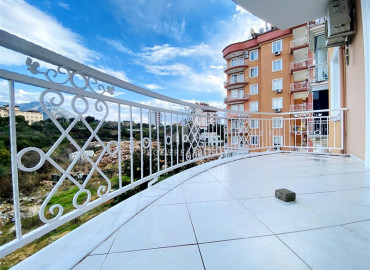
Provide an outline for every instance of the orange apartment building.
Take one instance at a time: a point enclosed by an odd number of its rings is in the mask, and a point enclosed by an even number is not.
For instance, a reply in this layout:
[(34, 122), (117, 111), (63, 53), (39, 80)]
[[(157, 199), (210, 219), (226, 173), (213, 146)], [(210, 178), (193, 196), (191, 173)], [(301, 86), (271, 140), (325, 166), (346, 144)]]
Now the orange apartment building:
[[(321, 26), (321, 21), (301, 25), (284, 30), (273, 28), (266, 31), (262, 28), (258, 34), (251, 30), (252, 37), (246, 41), (228, 45), (223, 51), (223, 56), (226, 61), (225, 72), (227, 79), (225, 86), (227, 96), (224, 101), (228, 109), (238, 111), (247, 111), (253, 113), (263, 112), (277, 114), (273, 123), (273, 127), (265, 127), (262, 133), (257, 119), (251, 119), (251, 124), (248, 130), (252, 137), (248, 139), (252, 145), (259, 144), (268, 137), (260, 134), (273, 133), (273, 144), (277, 146), (281, 145), (303, 147), (315, 145), (315, 139), (308, 136), (307, 127), (308, 123), (298, 118), (289, 125), (290, 129), (279, 130), (282, 121), (290, 117), (299, 116), (301, 111), (328, 109), (328, 80), (327, 49), (323, 44), (322, 32), (315, 32), (310, 28)], [(248, 137), (245, 130), (237, 129), (237, 119), (230, 127), (231, 136), (230, 141), (235, 145)], [(313, 45), (309, 44), (309, 32), (314, 34)], [(278, 115), (282, 112), (291, 112), (291, 114)], [(282, 143), (283, 137), (291, 139)], [(261, 118), (262, 116), (255, 114), (253, 118)], [(323, 135), (327, 134), (327, 130), (322, 130)]]

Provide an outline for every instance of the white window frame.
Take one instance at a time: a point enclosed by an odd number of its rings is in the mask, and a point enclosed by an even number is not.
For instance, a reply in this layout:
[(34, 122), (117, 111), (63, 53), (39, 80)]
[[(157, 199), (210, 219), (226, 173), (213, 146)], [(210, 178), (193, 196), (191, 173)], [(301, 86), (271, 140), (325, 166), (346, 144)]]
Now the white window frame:
[(240, 57), (239, 60), (239, 65), (244, 65), (244, 57)]
[(238, 58), (232, 58), (231, 61), (231, 67), (238, 66), (239, 60)]
[(250, 93), (248, 94), (253, 95), (257, 95), (258, 93), (258, 84), (253, 84), (249, 86), (249, 91)]
[[(283, 136), (273, 136), (273, 145), (276, 146), (282, 146), (283, 144)], [(275, 144), (275, 139), (280, 139), (277, 141), (280, 141), (279, 144)]]
[(275, 129), (279, 129), (283, 128), (283, 118), (281, 117), (274, 117), (272, 120), (272, 127)]
[(232, 136), (231, 141), (232, 144), (234, 145), (239, 143), (238, 140), (238, 136)]
[[(249, 77), (251, 78), (258, 77), (258, 66), (254, 67), (251, 67), (249, 71)], [(255, 70), (255, 72), (254, 76), (252, 76), (252, 70)]]
[(258, 135), (251, 135), (250, 138), (250, 145), (259, 145), (259, 139)]
[(230, 79), (231, 83), (237, 83), (238, 81), (238, 74), (231, 74), (231, 75)]
[[(272, 47), (271, 45), (272, 49), (272, 53), (275, 53), (276, 51), (281, 52), (283, 48), (282, 40), (278, 40), (273, 42), (272, 43)], [(279, 50), (276, 48), (274, 48), (279, 46), (276, 44), (280, 44), (280, 50)]]
[(232, 104), (230, 108), (232, 111), (238, 111), (238, 107), (239, 108), (238, 104)]
[(244, 73), (239, 73), (238, 76), (238, 82), (244, 82)]
[[(279, 60), (273, 60), (272, 63), (272, 72), (280, 71), (284, 68), (283, 67), (282, 59), (277, 59)], [(277, 63), (281, 63), (279, 64), (281, 65), (276, 67), (278, 69), (275, 69), (275, 65)]]
[[(272, 109), (282, 109), (283, 107), (283, 97), (278, 97), (280, 98), (272, 98)], [(277, 102), (279, 106), (275, 106), (275, 102)]]
[(250, 119), (250, 128), (253, 129), (258, 129), (259, 127), (259, 119)]
[[(273, 79), (272, 82), (272, 91), (275, 91), (277, 89), (283, 89), (283, 78), (276, 78), (278, 79)], [(281, 88), (276, 87), (276, 86), (275, 82), (279, 82), (279, 81), (281, 82), (280, 86)]]
[[(254, 50), (253, 50), (249, 52), (249, 57), (250, 61), (253, 61), (258, 60), (258, 49)], [(253, 58), (253, 54), (255, 57), (256, 58)]]
[[(254, 102), (250, 102), (250, 112), (258, 112), (259, 108), (258, 107), (259, 106), (258, 101), (252, 101)], [(253, 107), (256, 106), (257, 107), (256, 110), (253, 109), (252, 111), (252, 107)], [(257, 105), (254, 105), (255, 104)]]

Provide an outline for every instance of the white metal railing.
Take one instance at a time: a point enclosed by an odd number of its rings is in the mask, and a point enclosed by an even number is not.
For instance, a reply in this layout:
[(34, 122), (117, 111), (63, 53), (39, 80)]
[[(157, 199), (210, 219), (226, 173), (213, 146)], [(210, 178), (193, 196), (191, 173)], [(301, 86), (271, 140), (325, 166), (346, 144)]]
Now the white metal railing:
[[(276, 118), (276, 114), (230, 111), (200, 104), (194, 104), (152, 92), (114, 77), (45, 49), (37, 45), (0, 30), (0, 45), (23, 55), (25, 60), (23, 71), (13, 71), (1, 64), (0, 78), (8, 81), (9, 120), (9, 145), (3, 145), (10, 153), (10, 168), (7, 177), (12, 183), (12, 207), (15, 238), (0, 246), (0, 258), (5, 255), (92, 209), (142, 184), (154, 185), (160, 176), (170, 171), (198, 161), (221, 157), (234, 153), (271, 150), (277, 147), (287, 150), (301, 149), (312, 151), (324, 145), (320, 141), (326, 140), (325, 150), (343, 150), (343, 120), (344, 108), (326, 112), (327, 116), (314, 116), (313, 112), (302, 112), (299, 116), (293, 117), (288, 113), (279, 113), (280, 118)], [(31, 93), (39, 103), (49, 120), (31, 125), (42, 129), (47, 124), (50, 130), (42, 130), (48, 134), (48, 140), (36, 146), (22, 143), (22, 126), (15, 114), (17, 99), (16, 93), (20, 88)], [(47, 183), (51, 189), (43, 192), (36, 207), (41, 225), (29, 231), (24, 226), (27, 219), (23, 214), (23, 201), (25, 196), (22, 184), (31, 179), (38, 185), (42, 181)], [(309, 127), (312, 132), (307, 134), (306, 140), (316, 142), (303, 147), (291, 133), (292, 126), (297, 126), (299, 121)], [(137, 103), (138, 97), (147, 100), (151, 98), (166, 102), (167, 108)], [(68, 190), (70, 195), (68, 202), (56, 203), (56, 198)], [(74, 117), (70, 119), (58, 119), (54, 113), (63, 111)], [(127, 94), (123, 100), (112, 95), (120, 90)], [(332, 132), (333, 122), (335, 126)]]
[(318, 64), (309, 68), (309, 74), (308, 78), (310, 83), (317, 83), (321, 82), (328, 81), (329, 77), (328, 63), (322, 63), (322, 64)]
[(249, 100), (249, 94), (243, 94), (245, 95), (234, 97), (236, 96), (229, 96), (224, 98), (224, 103), (229, 103), (235, 101), (244, 101)]
[(313, 104), (311, 103), (304, 103), (300, 104), (295, 104), (290, 106), (290, 111), (293, 112), (301, 111), (312, 110), (313, 108)]
[(308, 90), (308, 82), (306, 81), (301, 81), (299, 82), (295, 82), (290, 84), (290, 92), (292, 93), (300, 91)]

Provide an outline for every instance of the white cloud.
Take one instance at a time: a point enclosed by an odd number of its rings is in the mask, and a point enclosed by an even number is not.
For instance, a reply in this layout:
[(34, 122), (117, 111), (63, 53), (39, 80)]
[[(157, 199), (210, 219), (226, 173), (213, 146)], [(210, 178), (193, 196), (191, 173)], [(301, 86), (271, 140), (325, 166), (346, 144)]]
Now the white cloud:
[[(81, 37), (77, 34), (66, 28), (62, 25), (53, 17), (30, 5), (22, 0), (0, 0), (0, 6), (1, 14), (0, 27), (4, 30), (30, 41), (51, 50), (78, 61), (85, 63), (91, 62), (95, 59), (99, 58), (99, 54), (84, 47)], [(24, 65), (24, 57), (22, 61), (13, 55), (2, 53), (2, 64), (7, 65)]]
[(157, 90), (162, 89), (164, 88), (156, 84), (144, 84), (144, 87), (149, 89), (152, 90)]
[(131, 82), (123, 71), (110, 69), (110, 68), (100, 66), (98, 67), (94, 67), (94, 66), (92, 67), (102, 72), (110, 75), (119, 79), (123, 80), (127, 82)]
[(64, 2), (58, 2), (58, 6), (63, 8), (67, 10), (70, 10), (70, 8), (69, 4), (68, 4)]
[(187, 66), (183, 64), (179, 63), (174, 63), (176, 64), (164, 65), (148, 65), (144, 66), (147, 72), (158, 75), (173, 75), (171, 76), (178, 75), (185, 76), (189, 74), (191, 71), (191, 69)]
[(164, 62), (182, 57), (187, 57), (212, 56), (213, 52), (209, 46), (205, 44), (201, 44), (193, 46), (187, 47), (174, 47), (167, 44), (161, 45), (156, 45), (152, 47), (144, 47), (141, 53), (137, 54), (143, 59), (152, 63)]
[(111, 46), (118, 51), (131, 55), (135, 54), (130, 50), (130, 49), (126, 47), (118, 40), (108, 39), (110, 38), (98, 37), (101, 39), (105, 42), (110, 46)]

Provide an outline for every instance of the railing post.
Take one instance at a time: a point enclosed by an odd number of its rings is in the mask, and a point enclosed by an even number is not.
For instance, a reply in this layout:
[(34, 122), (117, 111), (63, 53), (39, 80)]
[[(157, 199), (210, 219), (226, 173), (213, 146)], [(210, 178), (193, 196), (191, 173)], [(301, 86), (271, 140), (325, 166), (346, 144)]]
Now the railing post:
[(14, 215), (16, 236), (17, 240), (22, 238), (21, 224), (20, 209), (19, 195), (18, 174), (18, 168), (17, 164), (18, 164), (17, 152), (16, 131), (15, 107), (15, 105), (14, 82), (15, 81), (9, 80), (9, 123), (10, 129), (11, 163), (12, 182), (13, 190), (13, 197)]

